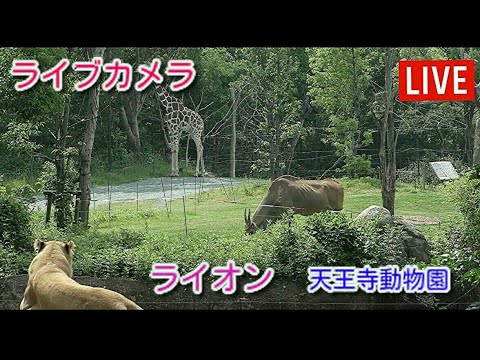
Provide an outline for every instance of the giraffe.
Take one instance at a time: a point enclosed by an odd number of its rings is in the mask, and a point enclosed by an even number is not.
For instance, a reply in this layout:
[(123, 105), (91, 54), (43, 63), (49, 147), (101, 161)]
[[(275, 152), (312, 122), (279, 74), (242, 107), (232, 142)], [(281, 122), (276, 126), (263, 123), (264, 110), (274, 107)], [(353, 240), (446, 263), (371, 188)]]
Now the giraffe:
[(197, 159), (195, 176), (205, 176), (203, 156), (203, 151), (202, 136), (204, 128), (204, 122), (200, 115), (196, 112), (186, 107), (181, 100), (170, 94), (166, 88), (161, 85), (157, 85), (156, 90), (159, 100), (166, 111), (165, 122), (167, 128), (169, 145), (171, 152), (171, 176), (179, 176), (178, 158), (179, 144), (183, 132), (186, 132), (193, 140), (196, 146), (197, 154)]

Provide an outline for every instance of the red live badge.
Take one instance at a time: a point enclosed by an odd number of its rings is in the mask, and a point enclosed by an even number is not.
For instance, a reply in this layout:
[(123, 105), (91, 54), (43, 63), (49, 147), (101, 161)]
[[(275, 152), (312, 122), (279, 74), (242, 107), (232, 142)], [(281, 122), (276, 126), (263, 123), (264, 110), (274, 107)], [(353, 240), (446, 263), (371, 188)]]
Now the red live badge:
[(475, 101), (474, 60), (401, 60), (399, 63), (399, 101)]

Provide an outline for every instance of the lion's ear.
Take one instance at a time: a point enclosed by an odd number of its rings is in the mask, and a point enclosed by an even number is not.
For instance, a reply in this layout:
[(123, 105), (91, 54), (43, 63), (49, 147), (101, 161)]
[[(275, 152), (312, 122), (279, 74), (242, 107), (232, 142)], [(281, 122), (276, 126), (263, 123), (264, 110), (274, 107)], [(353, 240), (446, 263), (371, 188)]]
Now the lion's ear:
[(75, 245), (73, 241), (70, 240), (69, 242), (65, 244), (65, 249), (68, 254), (73, 254), (73, 251), (76, 245)]
[(39, 253), (45, 246), (45, 242), (39, 239), (36, 239), (34, 243), (34, 249), (36, 253)]

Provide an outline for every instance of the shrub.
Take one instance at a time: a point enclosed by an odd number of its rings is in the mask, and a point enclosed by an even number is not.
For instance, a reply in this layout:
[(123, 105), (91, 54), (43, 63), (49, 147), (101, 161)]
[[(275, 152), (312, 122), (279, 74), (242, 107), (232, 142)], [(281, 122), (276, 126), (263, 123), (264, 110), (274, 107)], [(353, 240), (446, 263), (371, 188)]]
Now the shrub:
[(353, 175), (362, 177), (371, 175), (373, 171), (370, 159), (369, 159), (363, 154), (361, 155), (356, 155), (348, 156), (345, 161), (346, 162), (342, 169), (348, 173)]
[(449, 245), (448, 251), (432, 259), (432, 263), (444, 266), (448, 266), (451, 270), (454, 282), (463, 285), (467, 282), (480, 282), (480, 180), (478, 174), (480, 167), (476, 171), (468, 172), (464, 177), (449, 184), (448, 189), (460, 211), (464, 217), (464, 222), (450, 228), (447, 233), (447, 237)]
[(30, 213), (26, 205), (14, 197), (5, 193), (0, 193), (0, 244), (6, 248), (12, 248), (16, 250), (21, 250), (30, 249), (32, 246), (30, 218)]
[(33, 250), (29, 253), (22, 251), (17, 252), (11, 249), (10, 250), (4, 249), (0, 245), (0, 278), (12, 275), (27, 273), (30, 263), (34, 256)]
[(272, 238), (275, 245), (276, 271), (283, 275), (291, 277), (306, 277), (308, 266), (348, 266), (361, 267), (367, 264), (374, 266), (391, 265), (395, 264), (402, 266), (405, 262), (402, 242), (398, 240), (399, 230), (393, 227), (381, 227), (373, 222), (363, 223), (356, 222), (343, 213), (322, 212), (306, 217), (286, 215), (274, 225), (263, 236)]

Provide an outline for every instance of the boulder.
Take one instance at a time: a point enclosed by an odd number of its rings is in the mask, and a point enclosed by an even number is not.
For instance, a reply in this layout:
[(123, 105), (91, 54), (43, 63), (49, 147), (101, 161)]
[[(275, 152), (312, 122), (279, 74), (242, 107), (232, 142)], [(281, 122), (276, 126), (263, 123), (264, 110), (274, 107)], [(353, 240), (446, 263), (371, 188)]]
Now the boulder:
[(393, 218), (392, 217), (394, 225), (401, 227), (402, 233), (402, 238), (404, 245), (405, 251), (408, 257), (412, 257), (418, 260), (427, 263), (429, 263), (431, 259), (430, 251), (430, 247), (424, 235), (417, 229), (411, 224), (404, 220)]
[(399, 227), (402, 235), (399, 239), (403, 244), (407, 257), (413, 257), (418, 261), (422, 261), (429, 264), (431, 258), (430, 251), (430, 247), (423, 234), (411, 224), (404, 220), (397, 219), (391, 215), (388, 209), (380, 206), (373, 205), (362, 211), (355, 219), (357, 221), (366, 221), (377, 220), (380, 226), (391, 225)]
[(380, 206), (372, 205), (361, 212), (355, 219), (356, 220), (363, 220), (368, 221), (376, 219), (381, 225), (390, 224), (392, 223), (392, 217), (388, 209), (385, 208)]

